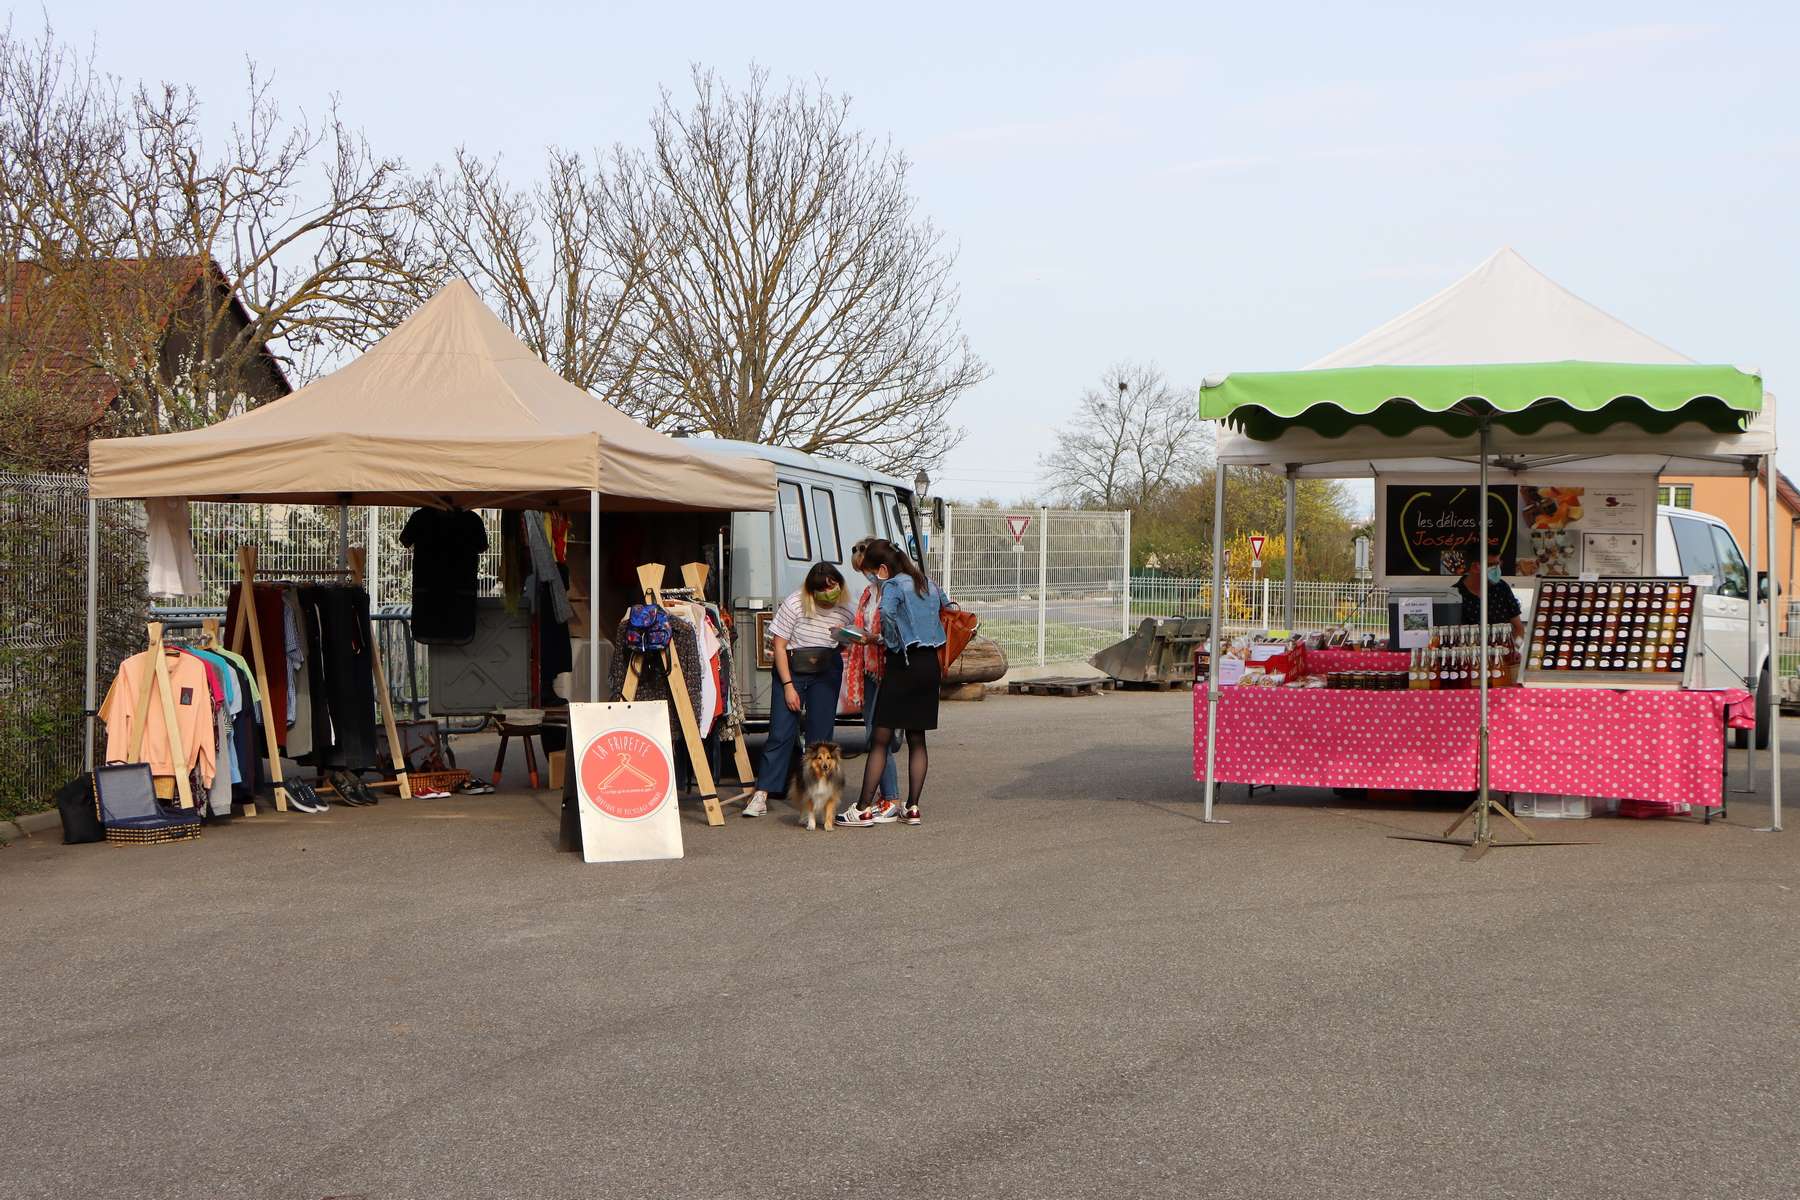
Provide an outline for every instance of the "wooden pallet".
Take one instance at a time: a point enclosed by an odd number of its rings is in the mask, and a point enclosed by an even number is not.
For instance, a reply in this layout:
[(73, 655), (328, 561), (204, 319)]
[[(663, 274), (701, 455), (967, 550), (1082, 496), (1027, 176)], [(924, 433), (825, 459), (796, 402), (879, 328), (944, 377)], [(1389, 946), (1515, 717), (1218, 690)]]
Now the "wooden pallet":
[(1104, 678), (1060, 677), (1048, 677), (1037, 679), (1008, 682), (1008, 694), (1015, 695), (1058, 696), (1068, 697), (1097, 695), (1108, 681)]
[(1158, 692), (1183, 691), (1192, 690), (1193, 681), (1182, 679), (1143, 681), (1125, 680), (1110, 678), (1102, 682), (1106, 690)]

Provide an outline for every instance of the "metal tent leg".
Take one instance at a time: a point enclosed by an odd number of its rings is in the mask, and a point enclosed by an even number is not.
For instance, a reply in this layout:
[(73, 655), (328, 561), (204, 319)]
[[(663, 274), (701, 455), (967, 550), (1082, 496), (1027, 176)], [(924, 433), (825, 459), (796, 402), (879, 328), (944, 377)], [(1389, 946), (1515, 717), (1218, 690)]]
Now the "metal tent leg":
[(1207, 823), (1228, 823), (1217, 819), (1213, 815), (1215, 786), (1214, 775), (1219, 694), (1219, 668), (1223, 645), (1223, 607), (1222, 603), (1224, 544), (1223, 523), (1226, 467), (1215, 460), (1215, 492), (1213, 540), (1209, 668), (1207, 693), (1206, 746), (1203, 782), (1203, 820)]

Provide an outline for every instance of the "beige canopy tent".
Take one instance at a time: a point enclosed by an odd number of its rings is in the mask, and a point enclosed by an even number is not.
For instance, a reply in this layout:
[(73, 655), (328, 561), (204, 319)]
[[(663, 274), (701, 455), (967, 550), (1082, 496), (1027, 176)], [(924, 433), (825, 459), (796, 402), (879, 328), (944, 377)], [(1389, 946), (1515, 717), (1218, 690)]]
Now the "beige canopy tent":
[[(619, 511), (734, 511), (771, 509), (775, 499), (775, 468), (764, 460), (709, 453), (702, 446), (653, 431), (557, 375), (483, 304), (467, 281), (449, 283), (380, 342), (343, 368), (279, 400), (200, 430), (91, 443), (86, 710), (95, 711), (97, 536), (94, 505), (98, 500), (176, 497), (198, 500), (589, 511), (591, 579), (598, 580), (601, 507)], [(598, 586), (589, 588), (589, 696), (599, 695)], [(92, 765), (94, 728), (90, 717), (87, 755)]]
[(96, 499), (171, 497), (208, 500), (276, 500), (293, 503), (584, 509), (595, 491), (610, 510), (741, 510), (772, 507), (775, 470), (765, 461), (709, 454), (697, 444), (652, 431), (556, 374), (485, 307), (469, 284), (458, 279), (445, 287), (378, 344), (343, 368), (279, 400), (206, 428), (173, 434), (94, 441), (90, 453), (90, 488)]

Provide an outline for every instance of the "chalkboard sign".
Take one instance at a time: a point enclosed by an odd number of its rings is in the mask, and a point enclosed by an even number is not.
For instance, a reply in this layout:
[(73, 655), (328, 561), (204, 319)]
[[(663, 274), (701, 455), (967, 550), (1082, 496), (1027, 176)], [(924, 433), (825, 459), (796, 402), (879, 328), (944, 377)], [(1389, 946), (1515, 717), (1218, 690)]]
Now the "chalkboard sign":
[[(1384, 572), (1389, 576), (1456, 576), (1462, 574), (1479, 538), (1478, 487), (1472, 486), (1387, 485), (1386, 495)], [(1489, 488), (1490, 551), (1499, 553), (1503, 573), (1510, 575), (1516, 572), (1517, 533), (1519, 525), (1519, 489), (1515, 487)]]

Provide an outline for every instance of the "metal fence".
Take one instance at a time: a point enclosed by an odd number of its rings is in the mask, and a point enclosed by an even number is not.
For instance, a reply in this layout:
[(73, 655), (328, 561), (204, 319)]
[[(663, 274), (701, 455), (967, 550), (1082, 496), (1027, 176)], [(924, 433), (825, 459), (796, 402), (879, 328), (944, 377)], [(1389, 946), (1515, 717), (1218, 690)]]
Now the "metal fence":
[[(80, 771), (83, 757), (87, 577), (88, 499), (84, 476), (0, 473), (0, 818), (45, 807), (55, 789)], [(100, 506), (97, 656), (105, 679), (143, 640), (144, 539), (140, 505), (104, 501)]]
[[(1295, 627), (1304, 630), (1323, 630), (1343, 626), (1353, 632), (1367, 631), (1384, 632), (1387, 627), (1387, 589), (1367, 583), (1295, 581)], [(1149, 616), (1211, 616), (1210, 580), (1151, 576), (1132, 576), (1129, 597), (1131, 619)], [(1224, 580), (1223, 611), (1226, 631), (1235, 632), (1280, 627), (1283, 623), (1283, 582), (1262, 577)]]
[(1124, 635), (1130, 536), (1130, 513), (1038, 508), (1002, 509), (948, 509), (946, 527), (932, 543), (927, 567), (956, 601), (982, 617), (982, 632), (1002, 645), (1012, 667), (1080, 661)]

